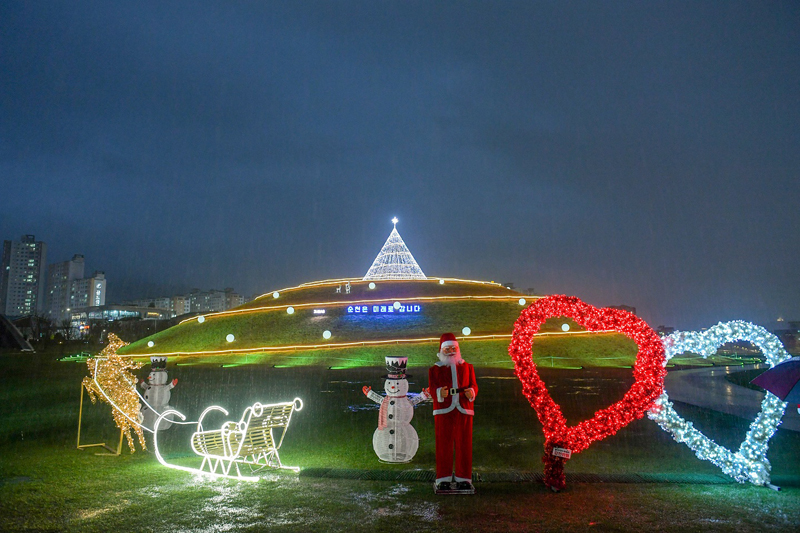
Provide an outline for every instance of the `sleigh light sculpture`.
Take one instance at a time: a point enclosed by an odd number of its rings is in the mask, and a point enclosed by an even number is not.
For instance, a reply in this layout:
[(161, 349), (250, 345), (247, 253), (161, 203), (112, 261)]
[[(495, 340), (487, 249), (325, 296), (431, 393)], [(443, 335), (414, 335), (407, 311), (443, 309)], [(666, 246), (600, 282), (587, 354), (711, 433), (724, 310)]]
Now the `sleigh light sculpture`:
[[(303, 406), (302, 400), (296, 397), (293, 401), (266, 405), (257, 402), (246, 409), (238, 422), (228, 421), (223, 424), (220, 429), (208, 430), (203, 428), (203, 421), (206, 415), (212, 411), (219, 411), (228, 417), (228, 413), (223, 407), (211, 406), (204, 410), (200, 417), (190, 442), (192, 450), (203, 459), (199, 469), (171, 464), (164, 460), (158, 446), (158, 425), (168, 416), (172, 414), (185, 421), (185, 416), (173, 409), (163, 412), (158, 418), (155, 425), (154, 442), (155, 455), (160, 463), (166, 467), (212, 477), (221, 477), (249, 481), (258, 481), (258, 477), (250, 475), (243, 475), (239, 465), (248, 465), (250, 474), (268, 467), (291, 470), (299, 473), (300, 467), (284, 466), (281, 462), (278, 452), (288, 428), (293, 412), (301, 410)], [(276, 430), (281, 434), (276, 436)]]

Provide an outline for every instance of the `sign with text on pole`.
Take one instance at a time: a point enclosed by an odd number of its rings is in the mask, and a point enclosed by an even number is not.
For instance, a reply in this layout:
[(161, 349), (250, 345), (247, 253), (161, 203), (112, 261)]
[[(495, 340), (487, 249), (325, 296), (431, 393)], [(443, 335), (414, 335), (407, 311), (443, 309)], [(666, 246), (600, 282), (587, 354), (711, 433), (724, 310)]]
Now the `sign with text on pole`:
[(566, 459), (570, 459), (571, 457), (571, 450), (565, 448), (555, 447), (554, 447), (552, 451), (552, 455)]

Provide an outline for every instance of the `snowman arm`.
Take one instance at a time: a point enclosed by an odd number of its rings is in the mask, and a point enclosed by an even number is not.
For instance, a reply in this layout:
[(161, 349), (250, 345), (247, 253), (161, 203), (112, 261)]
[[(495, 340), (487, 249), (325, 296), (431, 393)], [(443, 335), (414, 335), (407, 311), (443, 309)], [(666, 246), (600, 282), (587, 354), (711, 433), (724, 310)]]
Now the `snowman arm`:
[(367, 393), (367, 397), (371, 400), (378, 404), (382, 403), (383, 399), (383, 397), (371, 390)]
[(409, 400), (413, 406), (414, 406), (427, 400), (430, 399), (430, 396), (425, 389), (418, 395)]

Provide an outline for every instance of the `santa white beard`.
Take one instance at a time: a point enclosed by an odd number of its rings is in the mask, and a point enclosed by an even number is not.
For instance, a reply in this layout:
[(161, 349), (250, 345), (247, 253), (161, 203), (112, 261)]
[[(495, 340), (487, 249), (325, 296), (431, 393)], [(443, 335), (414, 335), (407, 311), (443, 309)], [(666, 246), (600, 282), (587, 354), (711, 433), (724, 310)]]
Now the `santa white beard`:
[(441, 352), (437, 353), (437, 355), (441, 363), (445, 365), (451, 365), (460, 364), (462, 361), (461, 352), (459, 347), (454, 354), (450, 355), (445, 354)]

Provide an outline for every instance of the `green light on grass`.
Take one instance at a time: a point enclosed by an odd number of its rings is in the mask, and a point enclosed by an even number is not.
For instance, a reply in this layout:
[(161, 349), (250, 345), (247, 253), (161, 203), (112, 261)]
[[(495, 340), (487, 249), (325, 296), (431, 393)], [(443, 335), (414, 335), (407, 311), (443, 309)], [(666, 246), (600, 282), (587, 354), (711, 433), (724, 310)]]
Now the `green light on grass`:
[(83, 352), (79, 354), (75, 354), (63, 357), (58, 360), (64, 362), (84, 362), (90, 357), (90, 353)]

